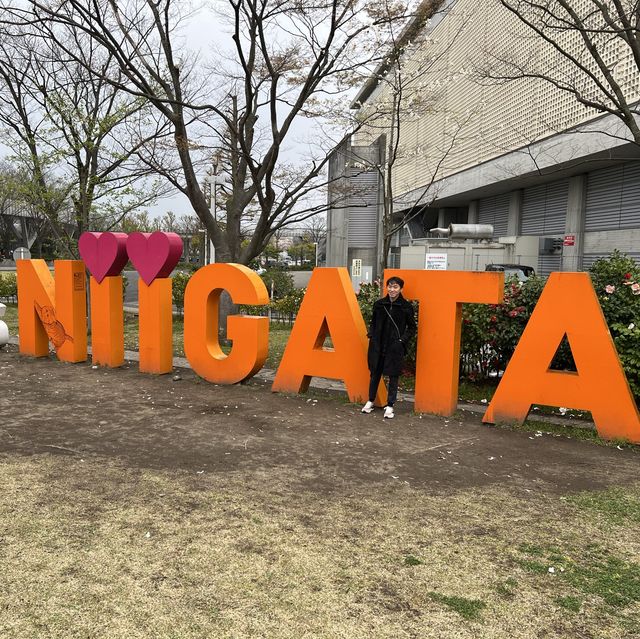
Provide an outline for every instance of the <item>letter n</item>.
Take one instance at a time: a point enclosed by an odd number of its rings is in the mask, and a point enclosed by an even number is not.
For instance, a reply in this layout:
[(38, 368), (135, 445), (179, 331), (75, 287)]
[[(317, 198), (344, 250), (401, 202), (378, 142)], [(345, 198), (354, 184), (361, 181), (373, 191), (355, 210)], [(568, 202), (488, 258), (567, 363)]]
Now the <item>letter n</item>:
[(60, 360), (70, 362), (86, 361), (87, 356), (87, 333), (86, 312), (85, 267), (83, 262), (78, 260), (59, 260), (54, 262), (55, 281), (52, 277), (44, 260), (18, 260), (17, 265), (19, 340), (20, 353), (37, 357), (47, 356), (49, 352), (48, 342), (52, 343)]
[[(484, 417), (484, 422), (513, 421), (524, 422), (532, 404), (563, 406), (590, 411), (599, 434), (605, 438), (621, 438), (640, 443), (640, 417), (588, 273), (552, 273), (544, 289)], [(578, 372), (549, 370), (552, 360), (565, 334), (568, 340)]]
[[(347, 270), (343, 268), (316, 268), (313, 273), (276, 375), (272, 391), (305, 392), (313, 376), (344, 381), (351, 402), (363, 401), (368, 395), (369, 373), (367, 363), (367, 345), (366, 330)], [(323, 344), (328, 334), (331, 338), (334, 348), (324, 348)], [(384, 397), (378, 401), (383, 404)]]

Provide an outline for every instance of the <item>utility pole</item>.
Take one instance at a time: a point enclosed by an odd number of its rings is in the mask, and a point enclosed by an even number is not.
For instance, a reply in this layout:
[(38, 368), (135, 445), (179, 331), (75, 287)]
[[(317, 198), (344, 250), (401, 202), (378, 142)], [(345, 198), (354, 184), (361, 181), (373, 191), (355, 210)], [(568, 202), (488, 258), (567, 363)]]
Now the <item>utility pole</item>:
[[(208, 170), (205, 179), (205, 186), (207, 189), (209, 207), (211, 211), (216, 224), (218, 223), (217, 216), (217, 186), (227, 186), (231, 183), (226, 176), (218, 173), (219, 157), (214, 156), (212, 163), (212, 168)], [(208, 237), (207, 256), (207, 264), (215, 263), (215, 246), (211, 238), (212, 237)]]

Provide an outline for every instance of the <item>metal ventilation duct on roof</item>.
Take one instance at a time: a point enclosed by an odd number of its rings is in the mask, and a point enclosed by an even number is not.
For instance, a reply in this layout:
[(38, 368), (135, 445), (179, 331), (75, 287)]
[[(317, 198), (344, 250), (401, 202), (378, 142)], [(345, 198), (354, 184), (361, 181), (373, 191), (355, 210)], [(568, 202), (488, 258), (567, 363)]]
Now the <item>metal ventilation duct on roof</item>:
[(450, 239), (492, 239), (494, 230), (493, 225), (489, 224), (467, 224), (451, 223), (448, 228), (431, 228), (430, 233), (439, 234)]

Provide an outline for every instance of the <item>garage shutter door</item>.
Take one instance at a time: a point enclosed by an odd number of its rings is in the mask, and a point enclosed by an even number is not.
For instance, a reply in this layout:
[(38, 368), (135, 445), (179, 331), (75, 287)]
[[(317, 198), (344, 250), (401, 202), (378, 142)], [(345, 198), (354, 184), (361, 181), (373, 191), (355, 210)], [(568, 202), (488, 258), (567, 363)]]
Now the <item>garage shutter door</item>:
[(378, 191), (378, 173), (374, 171), (353, 170), (350, 186), (355, 193), (350, 197), (354, 205), (349, 208), (349, 220), (348, 235), (350, 247), (365, 248), (374, 248), (377, 244), (377, 213)]
[(610, 167), (589, 173), (587, 179), (587, 189), (585, 223), (585, 231), (616, 230), (628, 228), (640, 228), (640, 163), (634, 162), (625, 165)]
[(538, 259), (538, 265), (537, 274), (543, 277), (548, 277), (550, 273), (554, 272), (561, 271), (561, 263), (562, 255), (540, 255)]
[[(608, 257), (608, 254), (602, 253), (597, 254), (585, 254), (583, 257), (583, 270), (589, 270), (594, 263), (599, 259)], [(632, 258), (640, 267), (640, 251), (638, 252), (631, 252), (627, 253), (628, 257)]]
[(478, 213), (478, 224), (491, 224), (494, 228), (494, 236), (495, 238), (507, 235), (507, 230), (510, 196), (508, 193), (488, 198), (483, 198), (479, 200)]
[(555, 182), (525, 189), (523, 193), (521, 231), (523, 235), (561, 235), (565, 232), (566, 213), (568, 197), (568, 180)]

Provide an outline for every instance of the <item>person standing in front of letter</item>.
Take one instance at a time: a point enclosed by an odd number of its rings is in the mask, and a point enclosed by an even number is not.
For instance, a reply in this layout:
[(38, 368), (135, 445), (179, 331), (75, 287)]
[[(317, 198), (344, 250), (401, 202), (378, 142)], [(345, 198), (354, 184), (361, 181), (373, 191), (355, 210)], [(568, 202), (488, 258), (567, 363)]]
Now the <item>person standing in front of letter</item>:
[(401, 278), (394, 276), (386, 280), (387, 295), (374, 303), (371, 321), (367, 335), (369, 339), (368, 358), (368, 365), (370, 372), (369, 399), (362, 409), (363, 414), (373, 412), (376, 393), (382, 376), (388, 376), (388, 399), (384, 411), (384, 419), (394, 419), (394, 404), (397, 398), (398, 380), (401, 373), (408, 345), (416, 330), (413, 305), (402, 297), (404, 282)]

